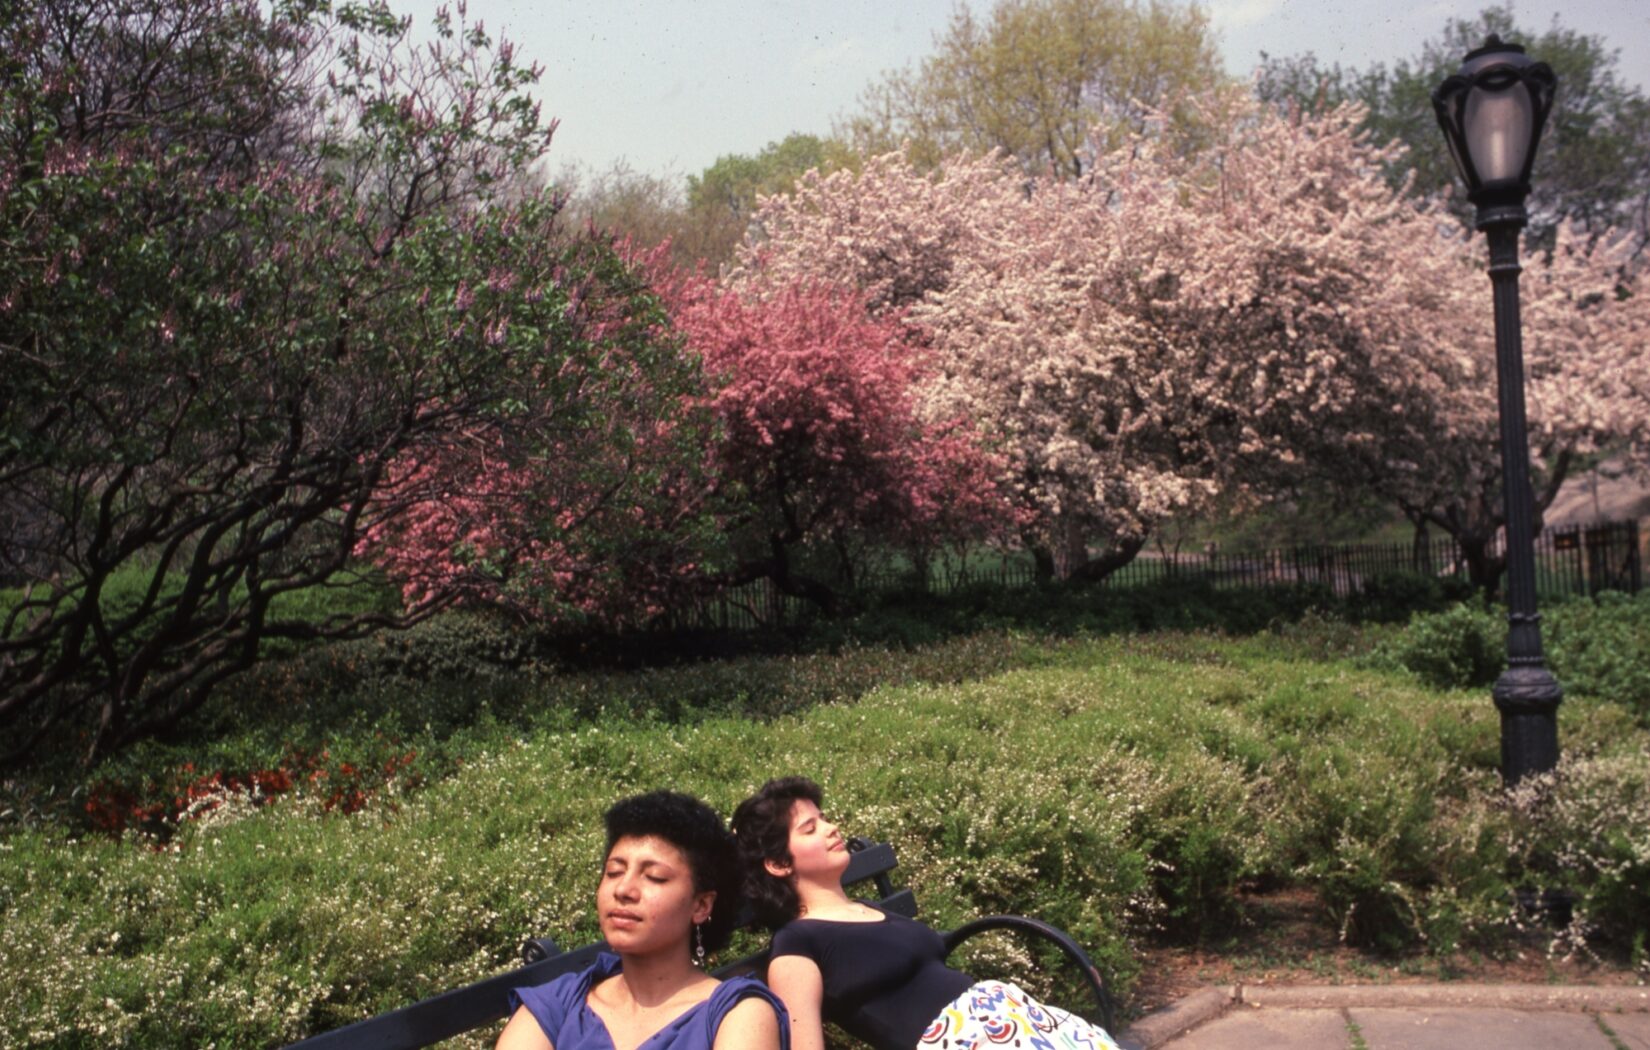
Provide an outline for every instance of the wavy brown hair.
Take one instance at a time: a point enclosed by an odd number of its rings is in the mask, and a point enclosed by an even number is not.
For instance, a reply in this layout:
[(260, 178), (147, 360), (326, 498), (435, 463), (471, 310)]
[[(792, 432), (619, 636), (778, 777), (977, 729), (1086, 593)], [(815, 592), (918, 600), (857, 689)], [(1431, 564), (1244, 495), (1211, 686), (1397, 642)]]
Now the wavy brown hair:
[(789, 866), (795, 861), (788, 847), (793, 807), (798, 800), (808, 800), (819, 806), (822, 802), (822, 791), (816, 783), (804, 777), (793, 776), (771, 779), (736, 808), (732, 821), (743, 871), (745, 894), (759, 922), (773, 930), (798, 916), (801, 903), (794, 884), (794, 876), (776, 877), (766, 869), (764, 862), (770, 860)]

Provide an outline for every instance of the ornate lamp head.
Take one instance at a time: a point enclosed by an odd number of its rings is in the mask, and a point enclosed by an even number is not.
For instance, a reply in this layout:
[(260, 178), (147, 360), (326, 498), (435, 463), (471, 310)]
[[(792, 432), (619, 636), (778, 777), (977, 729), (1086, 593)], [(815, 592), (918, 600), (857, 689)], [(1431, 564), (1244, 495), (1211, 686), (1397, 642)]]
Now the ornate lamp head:
[(1435, 111), (1455, 163), (1468, 189), (1469, 199), (1479, 208), (1478, 225), (1525, 220), (1523, 203), (1529, 191), (1531, 169), (1556, 88), (1556, 78), (1547, 64), (1529, 59), (1521, 45), (1505, 43), (1492, 34), (1483, 46), (1469, 53), (1459, 71), (1442, 82), (1432, 95)]

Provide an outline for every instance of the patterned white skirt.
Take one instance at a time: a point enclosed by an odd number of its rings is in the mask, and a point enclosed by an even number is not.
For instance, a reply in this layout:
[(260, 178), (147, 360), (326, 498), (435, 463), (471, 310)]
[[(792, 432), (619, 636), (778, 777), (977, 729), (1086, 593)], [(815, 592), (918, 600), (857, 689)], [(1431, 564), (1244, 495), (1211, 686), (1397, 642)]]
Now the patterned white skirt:
[(926, 1029), (918, 1045), (919, 1050), (1107, 1050), (1118, 1050), (1117, 1045), (1103, 1029), (1065, 1011), (1041, 1004), (1011, 983), (989, 980), (976, 983), (944, 1008)]

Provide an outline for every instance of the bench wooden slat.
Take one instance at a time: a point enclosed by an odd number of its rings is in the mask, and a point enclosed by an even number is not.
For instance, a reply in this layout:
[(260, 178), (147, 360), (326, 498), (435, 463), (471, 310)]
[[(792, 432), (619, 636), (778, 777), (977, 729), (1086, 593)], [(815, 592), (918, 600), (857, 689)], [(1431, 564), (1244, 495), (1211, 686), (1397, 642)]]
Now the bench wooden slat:
[(913, 891), (906, 888), (878, 901), (879, 906), (886, 911), (911, 919), (917, 918), (918, 912), (918, 906)]

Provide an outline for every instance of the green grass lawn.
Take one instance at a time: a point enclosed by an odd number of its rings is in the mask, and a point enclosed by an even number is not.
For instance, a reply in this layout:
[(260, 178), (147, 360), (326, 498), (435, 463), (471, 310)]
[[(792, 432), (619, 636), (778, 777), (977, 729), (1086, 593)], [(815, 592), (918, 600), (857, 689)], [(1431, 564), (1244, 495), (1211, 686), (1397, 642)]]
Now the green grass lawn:
[(943, 926), (994, 910), (1037, 914), (1069, 929), (1088, 947), (1126, 1001), (1143, 943), (1221, 935), (1244, 921), (1238, 887), (1264, 881), (1311, 886), (1342, 921), (1350, 939), (1392, 949), (1493, 951), (1517, 933), (1511, 883), (1567, 886), (1580, 894), (1578, 935), (1605, 952), (1643, 952), (1645, 879), (1650, 857), (1650, 736), (1621, 705), (1580, 697), (1561, 710), (1565, 767), (1541, 804), (1530, 791), (1507, 801), (1497, 787), (1497, 716), (1483, 691), (1441, 691), (1346, 658), (1318, 658), (1269, 634), (1243, 640), (1165, 633), (1098, 640), (1014, 639), (1017, 667), (953, 681), (913, 680), (761, 721), (712, 713), (674, 724), (651, 718), (566, 719), (560, 727), (488, 734), (443, 777), (409, 793), (389, 781), (353, 814), (325, 811), (322, 787), (301, 787), (264, 806), (232, 791), (164, 844), (129, 833), (122, 841), (16, 826), (0, 836), (0, 984), (13, 990), (0, 1029), (4, 1046), (264, 1046), (340, 1025), (511, 966), (522, 938), (546, 933), (569, 945), (592, 939), (600, 812), (618, 796), (663, 785), (694, 792), (725, 811), (769, 775), (805, 772), (825, 784), (828, 806), (850, 832), (893, 842), (930, 919)]

